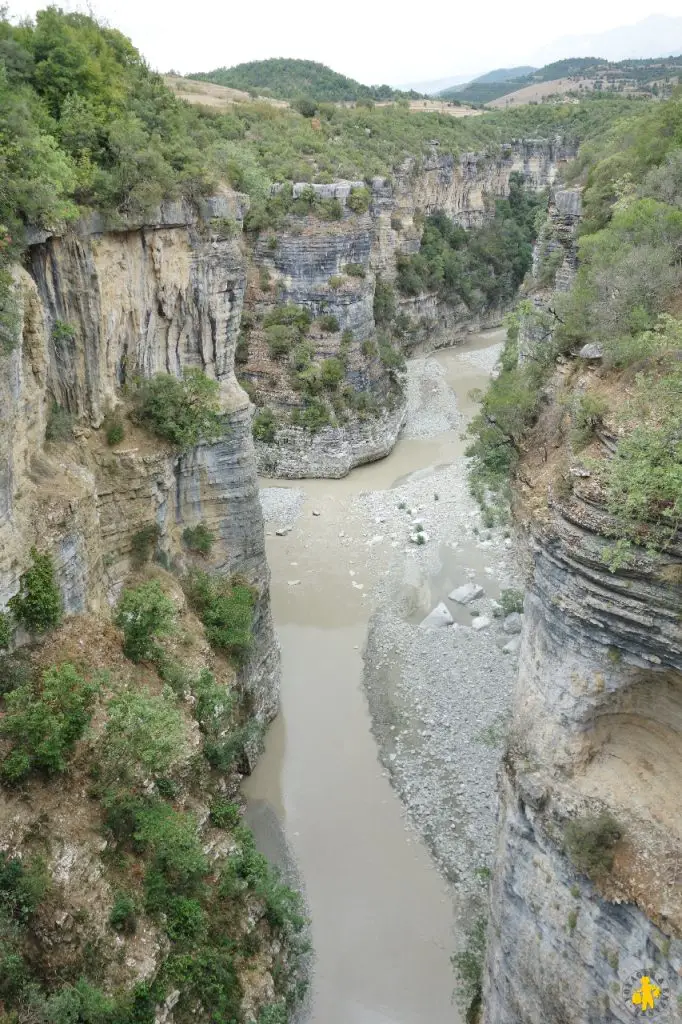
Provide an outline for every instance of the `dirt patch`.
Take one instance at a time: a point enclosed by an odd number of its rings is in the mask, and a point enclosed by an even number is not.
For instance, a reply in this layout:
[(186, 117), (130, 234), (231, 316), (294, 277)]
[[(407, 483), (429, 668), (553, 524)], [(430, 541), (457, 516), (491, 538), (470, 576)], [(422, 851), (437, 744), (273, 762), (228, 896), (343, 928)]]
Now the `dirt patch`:
[[(226, 109), (237, 103), (250, 103), (255, 101), (248, 92), (203, 81), (193, 80), (178, 76), (166, 75), (164, 79), (166, 85), (180, 98), (193, 105), (198, 105), (218, 109)], [(272, 98), (259, 96), (256, 101), (279, 107), (289, 107), (288, 102)]]

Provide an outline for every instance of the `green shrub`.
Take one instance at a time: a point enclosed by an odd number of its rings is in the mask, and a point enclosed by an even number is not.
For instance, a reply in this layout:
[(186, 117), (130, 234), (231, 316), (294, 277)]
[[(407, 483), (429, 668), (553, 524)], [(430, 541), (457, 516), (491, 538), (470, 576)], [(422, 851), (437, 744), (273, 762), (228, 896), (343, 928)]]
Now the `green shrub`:
[(380, 276), (376, 276), (375, 291), (373, 305), (374, 318), (377, 325), (386, 325), (390, 323), (395, 315), (395, 310), (396, 306), (394, 289), (388, 282), (384, 282)]
[(484, 917), (478, 917), (471, 926), (467, 934), (467, 944), (464, 950), (455, 954), (451, 958), (457, 980), (456, 998), (459, 1005), (465, 1012), (467, 1021), (475, 1021), (480, 1010), (482, 995), (482, 981), (486, 942), (486, 922)]
[(324, 314), (319, 318), (318, 322), (320, 329), (326, 333), (334, 333), (339, 331), (340, 325), (337, 317), (331, 314)]
[(45, 437), (47, 441), (60, 442), (68, 442), (73, 440), (74, 416), (55, 402), (53, 402), (47, 417)]
[(201, 443), (210, 443), (219, 439), (225, 430), (219, 408), (219, 384), (197, 369), (186, 370), (182, 378), (162, 373), (140, 383), (133, 396), (135, 420), (172, 444), (185, 451)]
[(15, 922), (26, 923), (37, 909), (50, 886), (49, 875), (41, 858), (21, 859), (0, 851), (0, 900), (4, 913)]
[(210, 812), (210, 818), (213, 825), (222, 829), (232, 829), (238, 826), (241, 821), (241, 814), (238, 806), (219, 797), (215, 799), (211, 805)]
[(259, 266), (259, 285), (262, 291), (269, 291), (271, 284), (271, 275), (269, 269), (265, 266)]
[(8, 607), (15, 619), (30, 633), (43, 633), (59, 624), (62, 614), (62, 602), (60, 593), (56, 583), (54, 564), (51, 554), (40, 554), (34, 546), (30, 553), (33, 565), (20, 577), (20, 592), (9, 600)]
[(0, 695), (7, 693), (14, 689), (31, 681), (35, 675), (30, 658), (30, 653), (25, 649), (20, 648), (12, 653), (3, 655), (0, 663), (1, 667), (0, 676)]
[(161, 535), (160, 527), (155, 523), (151, 523), (146, 525), (134, 533), (131, 539), (131, 559), (134, 567), (139, 569), (148, 562), (157, 543)]
[(336, 290), (343, 286), (344, 278), (339, 275), (333, 275), (329, 278), (328, 283), (329, 287), (333, 290)]
[(390, 223), (392, 230), (396, 231), (400, 231), (403, 227), (403, 223), (401, 217), (395, 214), (391, 215)]
[(331, 358), (323, 361), (320, 365), (320, 379), (323, 387), (329, 390), (336, 390), (344, 377), (344, 368), (342, 363), (337, 358)]
[(332, 221), (337, 221), (342, 219), (343, 215), (343, 208), (339, 200), (334, 197), (329, 199), (320, 199), (316, 201), (313, 208), (316, 215), (325, 220)]
[(120, 892), (116, 894), (113, 906), (109, 916), (109, 923), (113, 930), (129, 935), (135, 934), (137, 927), (137, 909), (135, 901), (131, 896), (125, 893)]
[(307, 97), (300, 97), (294, 101), (293, 106), (301, 115), (307, 118), (313, 118), (317, 111), (317, 106), (314, 100)]
[(352, 188), (349, 196), (347, 200), (347, 205), (353, 212), (358, 214), (366, 212), (369, 208), (371, 198), (371, 194), (367, 188)]
[(290, 352), (292, 348), (301, 342), (311, 323), (310, 313), (305, 308), (289, 304), (272, 309), (265, 317), (263, 322), (266, 340), (273, 358), (278, 358)]
[(171, 633), (175, 614), (174, 604), (165, 596), (158, 581), (152, 580), (141, 584), (138, 588), (124, 590), (118, 603), (114, 620), (117, 626), (123, 630), (124, 636), (123, 650), (127, 657), (136, 662), (152, 658), (157, 650), (156, 638)]
[(202, 620), (207, 638), (212, 645), (227, 652), (239, 664), (246, 659), (253, 643), (252, 628), (256, 594), (253, 588), (236, 577), (231, 580), (224, 577), (214, 577), (202, 572), (194, 572), (187, 578), (186, 587), (190, 602)]
[(614, 848), (622, 834), (621, 828), (611, 815), (606, 812), (595, 816), (588, 816), (567, 822), (564, 832), (564, 845), (566, 852), (577, 869), (590, 877), (598, 878), (612, 869), (614, 857)]
[(522, 614), (524, 606), (524, 596), (522, 592), (511, 587), (510, 589), (502, 589), (499, 602), (502, 616), (507, 616), (513, 613), (517, 613)]
[(76, 332), (74, 327), (67, 323), (57, 319), (52, 326), (51, 335), (52, 340), (57, 348), (67, 345), (74, 340)]
[(165, 776), (187, 756), (188, 749), (184, 722), (173, 695), (168, 689), (156, 696), (145, 688), (141, 690), (129, 690), (113, 696), (107, 706), (107, 721), (100, 749), (99, 762), (106, 777), (128, 776), (136, 782)]
[(253, 435), (256, 440), (267, 443), (274, 443), (276, 436), (278, 426), (275, 414), (270, 408), (264, 406), (254, 417), (252, 428)]
[(265, 337), (271, 357), (274, 359), (280, 358), (288, 354), (299, 341), (301, 336), (297, 328), (293, 326), (275, 325), (265, 329)]
[(165, 803), (153, 802), (138, 806), (134, 825), (133, 842), (136, 849), (152, 856), (151, 882), (155, 882), (155, 875), (159, 873), (177, 894), (195, 891), (198, 883), (207, 870), (208, 862), (202, 850), (197, 828), (196, 818), (190, 813), (176, 811)]
[(574, 449), (578, 449), (588, 444), (593, 438), (596, 431), (603, 422), (603, 417), (608, 413), (608, 406), (605, 400), (597, 395), (586, 394), (578, 396), (572, 411), (572, 420), (573, 428), (571, 438)]
[(2, 774), (9, 781), (17, 781), (33, 769), (43, 770), (49, 774), (65, 771), (68, 765), (67, 759), (89, 723), (98, 686), (81, 678), (72, 665), (66, 664), (44, 671), (40, 683), (30, 682), (5, 695), (6, 712), (0, 723), (0, 733), (13, 741), (13, 749), (2, 764)]
[(125, 430), (123, 420), (119, 412), (113, 412), (106, 416), (103, 425), (107, 444), (112, 447), (118, 445), (124, 440), (125, 434)]
[(215, 534), (209, 529), (205, 523), (201, 522), (192, 527), (186, 527), (183, 533), (183, 541), (190, 551), (203, 555), (208, 556), (212, 549), (216, 539)]
[(366, 269), (364, 265), (359, 263), (348, 263), (343, 268), (344, 273), (349, 276), (362, 278), (366, 277)]
[(231, 691), (224, 686), (217, 683), (214, 676), (207, 670), (203, 670), (195, 680), (189, 685), (195, 700), (194, 711), (195, 718), (204, 734), (218, 736), (225, 732), (231, 724), (234, 710), (234, 697)]
[(314, 354), (314, 348), (308, 343), (301, 343), (292, 350), (290, 358), (290, 365), (293, 370), (297, 372), (301, 372), (309, 368)]
[(206, 930), (206, 914), (198, 900), (182, 896), (175, 896), (165, 904), (164, 909), (166, 916), (166, 931), (170, 938), (176, 941), (185, 940), (197, 941), (203, 937)]
[(389, 343), (384, 343), (379, 345), (379, 353), (382, 364), (389, 369), (400, 371), (405, 371), (406, 367), (406, 363), (403, 354)]
[(367, 339), (361, 343), (361, 351), (364, 357), (368, 359), (375, 358), (378, 354), (378, 347), (376, 341), (373, 339)]
[(316, 433), (331, 423), (331, 419), (329, 410), (324, 402), (315, 398), (311, 398), (306, 401), (304, 408), (295, 410), (292, 414), (292, 424), (304, 427), (312, 433)]
[[(0, 612), (0, 651), (8, 650), (12, 643), (14, 635), (14, 628), (11, 616), (5, 612)], [(2, 684), (0, 684), (0, 692), (2, 692)], [(4, 660), (0, 664), (4, 666)]]

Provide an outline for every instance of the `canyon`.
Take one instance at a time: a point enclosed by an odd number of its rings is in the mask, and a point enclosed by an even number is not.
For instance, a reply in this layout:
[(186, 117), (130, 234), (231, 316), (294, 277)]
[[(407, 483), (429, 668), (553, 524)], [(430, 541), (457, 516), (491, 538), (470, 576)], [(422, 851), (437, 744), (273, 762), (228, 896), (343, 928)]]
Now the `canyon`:
[[(473, 316), (428, 294), (396, 300), (407, 326), (401, 344), (410, 361), (407, 374), (385, 363), (375, 345), (377, 288), (395, 282), (397, 258), (418, 251), (423, 217), (440, 210), (464, 227), (479, 226), (516, 171), (533, 190), (551, 186), (575, 147), (562, 141), (525, 140), (483, 154), (441, 155), (435, 143), (427, 160), (409, 162), (391, 178), (308, 186), (316, 197), (340, 203), (341, 218), (330, 223), (311, 213), (280, 232), (243, 235), (249, 197), (229, 190), (198, 203), (166, 202), (150, 217), (111, 226), (95, 214), (66, 232), (32, 231), (24, 264), (13, 272), (21, 326), (18, 345), (0, 355), (0, 607), (15, 595), (35, 547), (51, 552), (66, 615), (107, 619), (135, 566), (135, 536), (152, 526), (158, 574), (171, 578), (198, 566), (221, 578), (240, 574), (254, 590), (253, 648), (234, 677), (262, 729), (274, 720), (262, 761), (245, 751), (247, 813), (262, 847), (306, 890), (320, 960), (313, 967), (313, 1020), (331, 1022), (343, 993), (349, 1000), (340, 1021), (451, 1020), (449, 958), (472, 916), (490, 905), (481, 1019), (488, 1024), (629, 1020), (623, 988), (638, 970), (652, 966), (668, 991), (670, 1020), (682, 1020), (679, 794), (682, 638), (678, 547), (611, 572), (602, 561), (610, 525), (587, 476), (576, 475), (569, 496), (555, 487), (540, 446), (527, 458), (514, 503), (514, 533), (485, 525), (468, 492), (461, 431), (475, 409), (468, 388), (485, 386), (494, 364), (475, 361), (502, 336), (480, 333), (500, 325), (504, 309)], [(115, 409), (126, 411), (136, 378), (198, 369), (218, 383), (224, 436), (181, 453), (131, 422), (121, 443), (106, 445), (102, 426)], [(310, 312), (312, 364), (343, 357), (346, 384), (374, 401), (370, 414), (353, 407), (314, 433), (287, 419), (301, 404), (300, 394), (268, 347), (263, 321), (278, 307), (292, 304)], [(415, 651), (454, 687), (480, 673), (499, 683), (499, 704), (477, 703), (461, 731), (505, 729), (508, 743), (499, 770), (497, 829), (493, 778), (504, 743), (449, 739), (458, 756), (440, 764), (442, 703), (429, 706), (428, 671), (421, 681)], [(598, 883), (575, 869), (564, 847), (566, 821), (607, 809), (623, 826), (624, 837), (608, 880)], [(563, 255), (553, 286), (566, 293), (575, 281), (579, 191), (552, 189), (549, 234), (537, 243)], [(487, 635), (464, 609), (452, 630), (421, 631), (420, 621), (447, 592), (470, 579), (484, 584)], [(503, 654), (502, 622), (494, 618), (501, 590), (516, 585), (521, 571), (526, 587), (520, 650)], [(97, 859), (90, 833), (77, 846), (65, 812), (54, 845), (72, 843), (65, 884), (74, 888)], [(3, 826), (19, 851), (30, 829), (18, 801), (2, 798)], [(249, 991), (245, 1017), (254, 1022), (273, 989), (271, 961)], [(188, 552), (182, 532), (204, 522), (217, 539), (208, 559)], [(441, 395), (445, 409), (437, 425), (411, 435), (410, 388), (423, 417)], [(285, 716), (278, 718), (281, 666), (271, 607), (269, 562), (276, 569), (275, 602), (285, 665)], [(531, 317), (521, 327), (519, 354), (529, 360), (547, 338)], [(273, 439), (252, 438), (252, 400), (276, 416)], [(56, 407), (72, 418), (72, 439), (47, 437)], [(422, 551), (408, 539), (409, 523), (434, 532)], [(545, 427), (556, 412), (565, 369), (558, 366)], [(363, 865), (384, 844), (395, 875), (387, 880), (381, 863)], [(368, 188), (368, 209), (357, 213), (348, 204), (353, 188)], [(343, 872), (356, 897), (349, 909), (334, 888)], [(536, 311), (552, 306), (551, 289), (533, 291)], [(292, 491), (280, 514), (267, 511), (278, 491)], [(381, 616), (399, 619), (404, 641), (395, 640)], [(408, 669), (425, 706), (411, 705)], [(600, 371), (587, 358), (576, 372), (585, 378)], [(307, 479), (300, 497), (281, 479)], [(481, 775), (461, 773), (461, 765), (477, 761)], [(173, 1022), (172, 1004), (157, 1019)], [(408, 807), (407, 831), (397, 793)], [(480, 881), (492, 872), (489, 897)]]

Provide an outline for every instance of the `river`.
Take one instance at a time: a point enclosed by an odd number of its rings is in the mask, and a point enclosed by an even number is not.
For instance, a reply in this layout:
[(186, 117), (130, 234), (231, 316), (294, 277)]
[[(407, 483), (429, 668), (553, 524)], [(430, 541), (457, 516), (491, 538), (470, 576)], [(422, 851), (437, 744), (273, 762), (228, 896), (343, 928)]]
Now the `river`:
[[(386, 546), (386, 556), (368, 560), (360, 543), (356, 499), (362, 492), (388, 489), (420, 470), (452, 463), (462, 455), (461, 424), (427, 438), (400, 439), (388, 458), (357, 469), (342, 480), (263, 481), (263, 487), (287, 487), (303, 492), (303, 505), (290, 534), (276, 537), (274, 522), (267, 525), (267, 554), (272, 573), (273, 614), (282, 652), (281, 711), (268, 732), (265, 750), (252, 776), (243, 782), (249, 817), (261, 849), (276, 862), (283, 862), (286, 844), (297, 865), (311, 917), (315, 961), (306, 1020), (318, 1024), (456, 1024), (461, 1018), (453, 1002), (454, 892), (436, 868), (428, 849), (406, 819), (405, 809), (380, 762), (363, 684), (363, 654), (377, 574), (386, 574), (397, 545)], [(476, 408), (467, 395), (472, 388), (486, 386), (487, 372), (460, 355), (500, 344), (500, 331), (472, 337), (465, 346), (435, 354), (465, 418)]]

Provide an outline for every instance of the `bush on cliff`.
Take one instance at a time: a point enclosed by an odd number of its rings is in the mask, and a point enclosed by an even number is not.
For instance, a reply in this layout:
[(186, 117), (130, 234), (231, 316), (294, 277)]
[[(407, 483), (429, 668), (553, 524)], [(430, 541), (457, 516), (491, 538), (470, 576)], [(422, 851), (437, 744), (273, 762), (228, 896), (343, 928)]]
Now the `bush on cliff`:
[(229, 578), (212, 576), (207, 573), (197, 571), (190, 574), (184, 583), (191, 606), (196, 610), (204, 625), (207, 638), (212, 645), (227, 652), (237, 663), (241, 663), (247, 658), (253, 643), (252, 627), (256, 596), (255, 589), (239, 577)]
[(265, 407), (258, 412), (254, 417), (252, 429), (254, 438), (265, 443), (272, 443), (275, 441), (278, 423), (274, 412), (269, 408)]
[(608, 812), (593, 816), (587, 816), (567, 822), (564, 832), (564, 844), (566, 852), (577, 869), (590, 877), (597, 878), (611, 870), (614, 859), (614, 848), (622, 834), (622, 828)]
[(182, 377), (162, 373), (139, 383), (133, 394), (133, 419), (183, 451), (187, 450), (201, 443), (210, 443), (219, 439), (224, 433), (224, 426), (219, 407), (219, 384), (198, 370), (187, 370)]
[(59, 624), (62, 614), (62, 600), (56, 581), (54, 563), (51, 555), (47, 553), (39, 553), (35, 547), (30, 551), (32, 565), (20, 578), (20, 590), (7, 604), (16, 621), (30, 633), (43, 633)]
[(45, 671), (39, 682), (32, 681), (18, 687), (5, 696), (5, 713), (0, 722), (0, 733), (12, 741), (12, 748), (2, 764), (2, 775), (7, 781), (16, 782), (34, 769), (42, 770), (50, 774), (65, 771), (68, 765), (68, 757), (90, 721), (93, 703), (98, 687), (84, 679), (72, 665), (65, 664)]
[(124, 637), (123, 648), (125, 655), (135, 662), (152, 659), (158, 649), (156, 638), (171, 633), (175, 612), (174, 604), (166, 597), (157, 580), (150, 580), (133, 589), (125, 589), (117, 605), (114, 622), (123, 630)]

